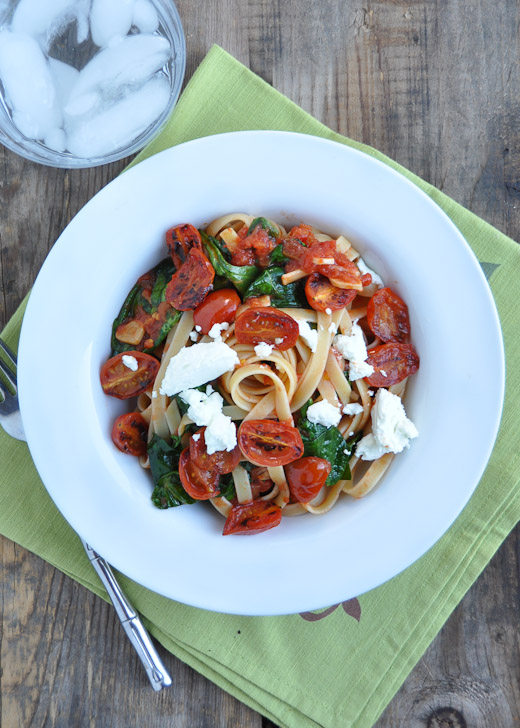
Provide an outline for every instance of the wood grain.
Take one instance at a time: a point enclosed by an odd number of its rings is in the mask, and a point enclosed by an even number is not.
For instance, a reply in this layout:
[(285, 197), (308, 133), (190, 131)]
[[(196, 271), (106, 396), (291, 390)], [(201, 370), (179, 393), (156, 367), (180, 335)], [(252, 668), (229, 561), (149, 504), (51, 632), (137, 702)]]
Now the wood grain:
[[(177, 2), (185, 28), (188, 50), (187, 79), (215, 41), (297, 103), (337, 131), (374, 146), (429, 181), (515, 239), (520, 240), (520, 94), (518, 29), (520, 10), (517, 0), (362, 0), (202, 0)], [(174, 680), (174, 689), (154, 695), (110, 607), (33, 555), (5, 539), (0, 539), (0, 725), (4, 728), (86, 726), (166, 726), (178, 728), (268, 728), (272, 724), (160, 649)], [(515, 530), (473, 586), (376, 724), (377, 728), (512, 728), (520, 723), (519, 576), (519, 530)], [(39, 167), (0, 148), (0, 321), (6, 322), (30, 287), (55, 239), (80, 208), (124, 167), (125, 161), (93, 170), (70, 171)]]

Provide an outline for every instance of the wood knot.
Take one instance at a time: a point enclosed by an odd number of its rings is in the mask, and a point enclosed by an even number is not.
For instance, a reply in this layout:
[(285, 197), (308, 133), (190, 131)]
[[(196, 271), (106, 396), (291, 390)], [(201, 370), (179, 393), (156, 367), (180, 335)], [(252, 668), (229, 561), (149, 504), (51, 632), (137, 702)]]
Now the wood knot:
[(463, 715), (457, 710), (451, 707), (442, 707), (440, 708), (434, 709), (427, 719), (427, 728), (467, 728), (467, 724)]

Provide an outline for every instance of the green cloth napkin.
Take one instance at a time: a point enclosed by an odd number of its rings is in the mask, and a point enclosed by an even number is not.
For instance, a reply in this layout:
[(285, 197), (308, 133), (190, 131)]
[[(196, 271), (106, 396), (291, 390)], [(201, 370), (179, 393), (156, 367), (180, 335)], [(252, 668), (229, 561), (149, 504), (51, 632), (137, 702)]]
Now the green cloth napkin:
[[(166, 129), (137, 157), (137, 162), (163, 149), (194, 138), (235, 130), (258, 129), (290, 130), (320, 136), (360, 149), (398, 170), (433, 198), (448, 214), (467, 239), (487, 273), (500, 315), (505, 341), (508, 376), (504, 412), (500, 432), (490, 463), (472, 499), (447, 534), (422, 558), (397, 577), (369, 593), (317, 613), (277, 617), (247, 618), (206, 612), (168, 600), (122, 577), (121, 582), (152, 634), (171, 652), (226, 690), (279, 725), (294, 728), (316, 726), (369, 728), (377, 719), (450, 614), (519, 519), (520, 510), (519, 483), (520, 451), (517, 445), (520, 405), (520, 345), (516, 338), (520, 316), (520, 249), (514, 242), (428, 184), (374, 150), (335, 134), (261, 80), (221, 49), (214, 46), (189, 82)], [(106, 599), (105, 595), (75, 535), (56, 509), (37, 476), (25, 445), (1, 434), (0, 532), (37, 554)], [(23, 311), (22, 305), (2, 334), (16, 348)]]

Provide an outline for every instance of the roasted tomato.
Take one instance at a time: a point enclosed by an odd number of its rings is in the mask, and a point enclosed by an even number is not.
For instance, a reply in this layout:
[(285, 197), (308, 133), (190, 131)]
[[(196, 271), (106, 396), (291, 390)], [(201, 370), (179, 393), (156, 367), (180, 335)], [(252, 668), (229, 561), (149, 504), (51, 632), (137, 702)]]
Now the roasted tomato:
[[(152, 384), (156, 377), (159, 369), (159, 361), (147, 353), (135, 351), (120, 353), (109, 359), (102, 367), (100, 373), (100, 380), (104, 392), (119, 399), (127, 399), (135, 396), (144, 391)], [(124, 364), (123, 357), (131, 357), (138, 363), (135, 371)]]
[(186, 447), (182, 452), (179, 459), (179, 475), (184, 489), (191, 497), (197, 500), (205, 500), (219, 495), (219, 472), (217, 468), (207, 469), (201, 469), (197, 462), (193, 461), (190, 456), (190, 448)]
[(238, 444), (244, 456), (256, 465), (267, 466), (275, 466), (286, 465), (300, 458), (303, 454), (304, 449), (302, 439), (298, 429), (289, 424), (267, 419), (261, 420), (247, 420), (242, 423), (238, 432)]
[(112, 440), (118, 449), (126, 453), (136, 456), (146, 455), (147, 449), (148, 424), (142, 415), (137, 412), (131, 412), (120, 415), (115, 421), (111, 433)]
[(328, 308), (332, 311), (340, 310), (350, 303), (356, 297), (356, 291), (337, 287), (332, 284), (329, 279), (318, 273), (314, 273), (308, 277), (305, 287), (306, 296), (310, 306), (315, 310), (323, 312)]
[(368, 302), (367, 309), (367, 318), (369, 326), (373, 333), (385, 342), (399, 342), (403, 343), (407, 341), (410, 333), (410, 324), (407, 306), (401, 298), (389, 288), (382, 288), (375, 292)]
[(327, 460), (313, 456), (301, 458), (289, 464), (285, 468), (285, 472), (291, 493), (296, 501), (303, 503), (308, 503), (317, 495), (324, 484), (331, 470), (331, 465)]
[(250, 485), (254, 500), (265, 494), (271, 491), (274, 486), (274, 483), (270, 477), (267, 468), (263, 467), (254, 467), (250, 473)]
[(367, 363), (373, 366), (375, 372), (365, 379), (370, 386), (377, 387), (388, 387), (398, 383), (407, 377), (415, 373), (419, 367), (419, 358), (412, 345), (395, 342), (391, 342), (374, 348), (368, 352)]
[(185, 261), (179, 269), (172, 277), (166, 288), (166, 301), (179, 311), (191, 310), (195, 308), (201, 303), (212, 286), (215, 272), (208, 258), (197, 248), (191, 248)]
[(311, 226), (306, 224), (299, 224), (291, 229), (288, 234), (288, 238), (294, 238), (299, 240), (307, 246), (310, 246), (317, 241), (312, 230)]
[(318, 266), (317, 271), (328, 278), (333, 285), (342, 289), (353, 289), (358, 291), (362, 290), (363, 286), (361, 279), (361, 275), (356, 265), (341, 254), (336, 253), (336, 259), (337, 263), (332, 265), (322, 265)]
[(191, 437), (189, 448), (190, 454), (190, 458), (196, 466), (200, 467), (201, 470), (212, 470), (216, 468), (220, 474), (226, 474), (232, 472), (238, 464), (241, 456), (240, 450), (238, 445), (231, 451), (222, 450), (208, 455), (204, 434), (207, 428), (203, 428), (194, 434), (196, 435)]
[(216, 323), (233, 323), (238, 308), (241, 304), (241, 300), (237, 292), (233, 289), (220, 289), (209, 293), (200, 305), (198, 305), (194, 312), (194, 324), (200, 326), (203, 334), (208, 334), (212, 327)]
[(223, 530), (223, 535), (238, 534), (256, 534), (267, 530), (279, 525), (282, 517), (282, 512), (280, 507), (269, 501), (265, 501), (257, 500), (250, 503), (240, 504), (234, 505), (225, 523)]
[(200, 233), (192, 224), (183, 224), (171, 228), (166, 233), (166, 242), (170, 255), (177, 270), (179, 270), (186, 260), (192, 247), (198, 248), (202, 253), (202, 245)]
[(264, 342), (274, 345), (279, 350), (286, 350), (295, 345), (299, 335), (299, 328), (297, 322), (290, 316), (274, 308), (268, 307), (264, 308), (258, 307), (252, 307), (242, 312), (235, 321), (235, 335), (239, 343), (255, 345)]

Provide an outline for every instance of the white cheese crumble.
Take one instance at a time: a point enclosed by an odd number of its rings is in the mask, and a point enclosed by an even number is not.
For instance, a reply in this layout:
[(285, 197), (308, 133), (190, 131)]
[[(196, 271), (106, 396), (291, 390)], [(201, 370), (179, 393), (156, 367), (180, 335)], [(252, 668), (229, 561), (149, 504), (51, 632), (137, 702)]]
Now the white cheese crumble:
[(357, 403), (347, 403), (343, 408), (343, 413), (349, 415), (355, 415), (359, 414), (364, 411), (363, 410), (363, 406), (361, 404)]
[(151, 395), (152, 399), (154, 399), (158, 397), (158, 394), (156, 390), (152, 390), (152, 394)]
[(340, 422), (341, 416), (340, 408), (333, 405), (326, 400), (322, 400), (309, 406), (306, 413), (307, 418), (311, 423), (324, 425), (328, 427), (335, 426)]
[(348, 334), (336, 336), (334, 340), (334, 347), (339, 351), (343, 358), (349, 361), (349, 379), (352, 381), (369, 376), (374, 373), (374, 369), (370, 364), (366, 363), (367, 355), (368, 355), (362, 329), (355, 321), (352, 326), (351, 330)]
[(192, 331), (191, 333), (190, 331), (189, 337), (192, 342), (197, 342), (199, 337), (199, 335), (196, 331)]
[(387, 377), (387, 374), (385, 370), (381, 369), (379, 370), (381, 375), (385, 377)]
[(325, 313), (329, 315), (333, 314), (331, 309), (327, 307), (325, 310)]
[(312, 329), (307, 321), (303, 320), (298, 320), (299, 334), (302, 339), (303, 339), (313, 353), (315, 352), (317, 347), (318, 333), (316, 329)]
[(202, 331), (202, 327), (199, 325), (195, 325), (195, 329), (199, 334)]
[(266, 357), (270, 355), (273, 351), (274, 345), (269, 344), (266, 342), (261, 342), (255, 346), (254, 350), (257, 356), (262, 357)]
[(275, 340), (275, 345), (279, 345), (283, 343), (284, 339), (283, 337), (276, 337)]
[(222, 331), (229, 329), (229, 323), (224, 322), (222, 323), (215, 323), (211, 328), (208, 333), (210, 337), (218, 341), (222, 341), (221, 336)]
[(172, 357), (167, 367), (160, 390), (161, 394), (172, 396), (185, 390), (193, 388), (214, 380), (223, 374), (233, 370), (240, 362), (237, 353), (223, 342), (216, 342), (194, 344), (189, 347), (182, 348), (179, 353)]
[(337, 325), (333, 322), (331, 322), (328, 328), (328, 332), (333, 334), (334, 335), (336, 334), (338, 329)]
[(409, 446), (410, 439), (416, 438), (419, 434), (413, 422), (407, 418), (401, 398), (385, 389), (379, 389), (376, 395), (371, 413), (372, 421), (372, 433), (365, 436), (358, 444), (356, 450), (356, 455), (364, 460), (373, 460), (377, 459), (386, 453), (398, 453)]
[(380, 276), (367, 266), (364, 260), (360, 257), (356, 262), (359, 271), (363, 274), (369, 273), (372, 277), (372, 283), (375, 283), (380, 288), (384, 286), (383, 281)]
[(192, 439), (197, 443), (200, 438), (200, 433), (196, 433), (192, 435)]
[(129, 369), (134, 372), (138, 370), (138, 363), (137, 359), (133, 356), (129, 355), (123, 355), (122, 357), (122, 361), (123, 365)]
[(236, 427), (230, 417), (223, 414), (222, 409), (224, 401), (221, 395), (208, 386), (205, 393), (192, 389), (180, 392), (180, 398), (189, 405), (187, 412), (188, 417), (198, 426), (206, 428), (204, 435), (206, 447), (208, 454), (212, 454), (217, 451), (227, 450), (232, 451), (237, 444)]

